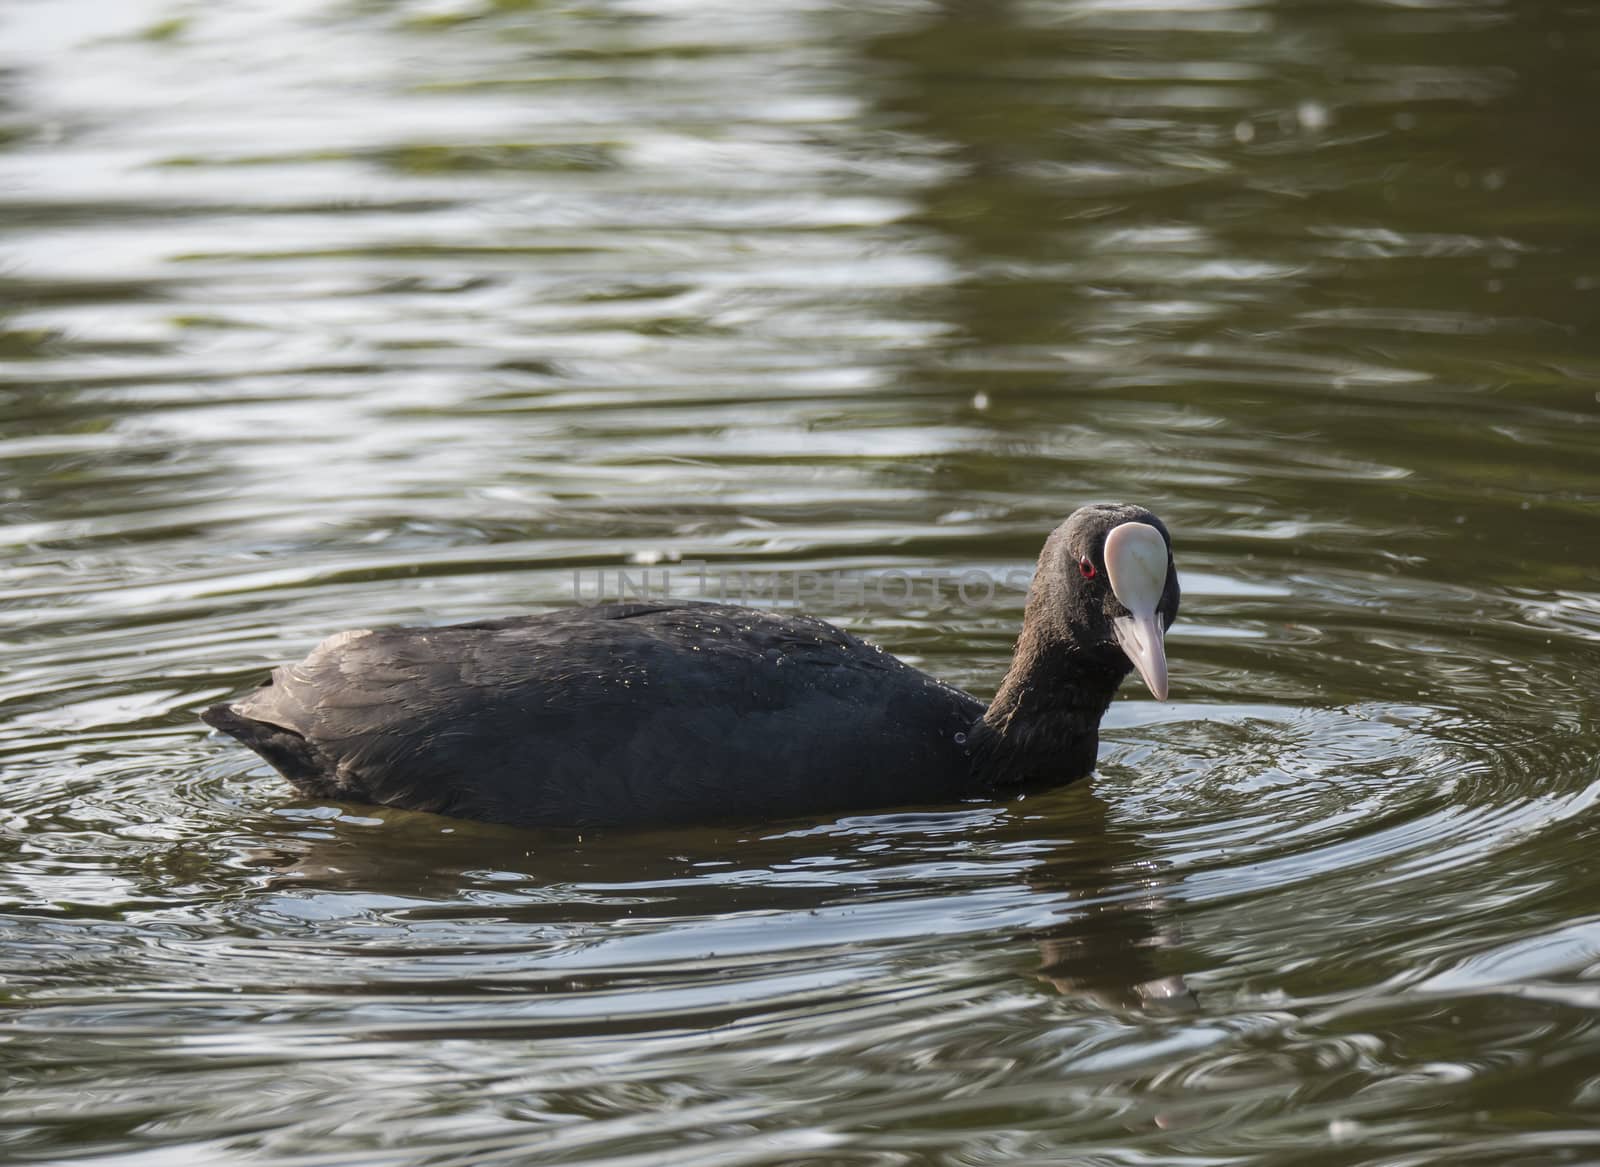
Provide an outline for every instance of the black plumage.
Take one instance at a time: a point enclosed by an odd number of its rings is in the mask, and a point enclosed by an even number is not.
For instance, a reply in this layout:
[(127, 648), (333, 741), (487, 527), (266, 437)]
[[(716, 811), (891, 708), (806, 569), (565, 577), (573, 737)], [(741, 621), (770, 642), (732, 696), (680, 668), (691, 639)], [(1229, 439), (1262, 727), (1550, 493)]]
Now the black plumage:
[(1158, 619), (1170, 626), (1180, 599), (1165, 527), (1140, 507), (1082, 508), (1052, 534), (1041, 556), (1011, 668), (989, 706), (822, 620), (727, 605), (669, 602), (603, 606), (441, 627), (390, 628), (337, 634), (241, 700), (205, 710), (204, 720), (248, 745), (308, 794), (520, 825), (635, 825), (780, 818), (830, 811), (939, 803), (1086, 775), (1094, 766), (1100, 718), (1132, 664), (1111, 629), (1128, 611), (1112, 589), (1104, 560), (1107, 533), (1125, 523), (1157, 529), (1168, 553)]

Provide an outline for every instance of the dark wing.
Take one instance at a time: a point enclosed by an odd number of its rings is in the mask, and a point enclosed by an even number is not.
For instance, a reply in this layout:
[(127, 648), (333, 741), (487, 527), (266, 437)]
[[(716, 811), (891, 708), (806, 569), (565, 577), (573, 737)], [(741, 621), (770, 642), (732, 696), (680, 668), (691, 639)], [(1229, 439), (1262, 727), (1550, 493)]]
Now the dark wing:
[(398, 628), (339, 634), (240, 702), (207, 711), (206, 720), (247, 743), (298, 785), (317, 794), (500, 821), (534, 823), (670, 822), (746, 815), (764, 817), (835, 807), (905, 803), (906, 773), (925, 775), (927, 802), (959, 795), (969, 767), (956, 739), (982, 712), (981, 704), (823, 621), (722, 605), (649, 604), (610, 606), (439, 628)]

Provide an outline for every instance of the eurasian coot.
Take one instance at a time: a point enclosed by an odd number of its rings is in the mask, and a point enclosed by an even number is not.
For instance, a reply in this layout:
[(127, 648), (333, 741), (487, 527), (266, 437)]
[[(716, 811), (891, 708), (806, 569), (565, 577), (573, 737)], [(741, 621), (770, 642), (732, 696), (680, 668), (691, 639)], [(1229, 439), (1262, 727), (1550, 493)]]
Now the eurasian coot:
[(647, 825), (775, 818), (993, 796), (1030, 784), (1081, 778), (1094, 768), (1101, 718), (1123, 678), (1135, 668), (1158, 700), (1168, 693), (1163, 636), (1177, 614), (1180, 593), (1166, 528), (1150, 511), (1130, 505), (1094, 505), (1077, 511), (1051, 534), (1041, 553), (1011, 666), (989, 706), (821, 620), (721, 604), (671, 602), (610, 605), (440, 627), (405, 627), (343, 632), (320, 643), (303, 662), (279, 668), (252, 695), (204, 711), (203, 720), (245, 743), (311, 796), (374, 803), (510, 824), (557, 826)]

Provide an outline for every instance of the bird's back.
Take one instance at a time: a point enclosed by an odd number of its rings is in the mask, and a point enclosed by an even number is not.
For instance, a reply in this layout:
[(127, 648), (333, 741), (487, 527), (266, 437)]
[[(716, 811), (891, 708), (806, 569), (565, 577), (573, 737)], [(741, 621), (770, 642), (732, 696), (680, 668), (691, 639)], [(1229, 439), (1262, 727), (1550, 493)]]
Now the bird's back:
[(524, 825), (655, 824), (789, 815), (947, 800), (974, 792), (963, 737), (983, 712), (983, 704), (823, 621), (725, 605), (664, 603), (607, 606), (436, 628), (396, 628), (339, 634), (238, 702), (208, 709), (205, 719), (254, 748), (295, 783), (310, 793)]

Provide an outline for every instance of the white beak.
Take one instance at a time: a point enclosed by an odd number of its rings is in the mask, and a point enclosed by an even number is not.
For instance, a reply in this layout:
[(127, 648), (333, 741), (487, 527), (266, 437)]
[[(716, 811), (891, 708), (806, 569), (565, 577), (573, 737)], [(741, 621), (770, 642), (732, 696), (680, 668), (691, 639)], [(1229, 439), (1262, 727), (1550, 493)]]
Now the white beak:
[(1125, 522), (1111, 530), (1106, 539), (1104, 557), (1111, 590), (1132, 615), (1114, 620), (1113, 631), (1118, 643), (1156, 700), (1166, 700), (1168, 693), (1168, 676), (1164, 645), (1164, 630), (1157, 608), (1165, 589), (1169, 558), (1166, 542), (1154, 527), (1140, 522)]

